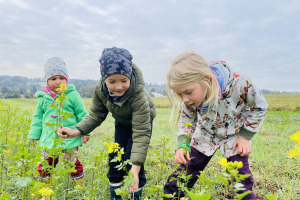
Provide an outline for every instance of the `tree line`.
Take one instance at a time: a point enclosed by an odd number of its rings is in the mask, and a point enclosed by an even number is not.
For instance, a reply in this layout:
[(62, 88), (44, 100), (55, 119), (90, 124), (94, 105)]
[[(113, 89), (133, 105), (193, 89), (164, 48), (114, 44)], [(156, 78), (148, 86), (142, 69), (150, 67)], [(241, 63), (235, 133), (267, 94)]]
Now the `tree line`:
[[(9, 76), (5, 75), (0, 77), (0, 98), (35, 98), (35, 92), (43, 90), (46, 86), (46, 81), (42, 78), (30, 78), (19, 76)], [(94, 80), (88, 79), (85, 80), (81, 79), (70, 79), (68, 83), (74, 84), (81, 97), (86, 98), (91, 98), (93, 94), (94, 89), (98, 82), (98, 80)], [(152, 93), (158, 93), (164, 95), (166, 94), (164, 89), (165, 85), (164, 84), (150, 83), (145, 83), (145, 88), (152, 96)]]

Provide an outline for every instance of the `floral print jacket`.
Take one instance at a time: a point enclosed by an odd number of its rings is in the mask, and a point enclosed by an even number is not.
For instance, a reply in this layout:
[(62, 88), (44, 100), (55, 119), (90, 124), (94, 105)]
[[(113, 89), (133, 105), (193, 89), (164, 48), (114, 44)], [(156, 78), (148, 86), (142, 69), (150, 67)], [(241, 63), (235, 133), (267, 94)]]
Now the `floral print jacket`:
[[(237, 154), (237, 147), (235, 151), (232, 148), (234, 141), (240, 136), (250, 140), (258, 130), (264, 120), (267, 110), (268, 105), (260, 90), (253, 84), (251, 80), (238, 73), (233, 73), (224, 61), (214, 65), (214, 67), (218, 68), (224, 77), (223, 87), (221, 96), (219, 98), (217, 109), (204, 109), (201, 107), (191, 107), (183, 103), (182, 109), (180, 115), (179, 134), (178, 139), (179, 143), (186, 141), (190, 142), (191, 146), (207, 156), (213, 155), (216, 150), (220, 149), (223, 156), (227, 158)], [(185, 137), (189, 135), (192, 137)]]

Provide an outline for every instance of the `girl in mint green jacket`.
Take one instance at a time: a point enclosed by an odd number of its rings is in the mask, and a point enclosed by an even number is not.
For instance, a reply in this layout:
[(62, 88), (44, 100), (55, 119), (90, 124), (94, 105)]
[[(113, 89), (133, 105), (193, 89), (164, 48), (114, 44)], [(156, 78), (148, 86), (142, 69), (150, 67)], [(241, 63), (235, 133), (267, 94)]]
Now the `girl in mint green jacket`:
[[(45, 77), (47, 81), (47, 85), (45, 89), (36, 93), (36, 97), (38, 98), (38, 103), (33, 118), (28, 138), (34, 142), (39, 139), (40, 143), (40, 146), (44, 148), (42, 159), (47, 161), (50, 166), (53, 162), (53, 158), (49, 156), (48, 150), (54, 147), (54, 142), (55, 132), (52, 130), (53, 128), (42, 123), (48, 122), (53, 123), (57, 123), (57, 117), (58, 113), (56, 109), (52, 107), (48, 107), (52, 104), (57, 104), (56, 99), (59, 92), (55, 90), (59, 88), (61, 83), (68, 84), (68, 76), (65, 63), (59, 57), (49, 58), (45, 65)], [(64, 102), (64, 111), (74, 115), (63, 121), (65, 127), (74, 128), (76, 124), (86, 117), (87, 112), (79, 94), (76, 90), (74, 85), (70, 84), (65, 92), (67, 98)], [(84, 172), (83, 171), (83, 167), (77, 156), (78, 154), (78, 147), (87, 142), (90, 136), (80, 136), (74, 138), (65, 140), (63, 147), (63, 151), (67, 160), (74, 163), (76, 172), (71, 172), (71, 177), (74, 181), (76, 183), (80, 185), (83, 183)], [(39, 162), (38, 171), (43, 179), (44, 179), (51, 174), (46, 169), (42, 169), (43, 165)], [(54, 165), (58, 164), (58, 159), (54, 159)], [(71, 150), (73, 151), (66, 151)]]

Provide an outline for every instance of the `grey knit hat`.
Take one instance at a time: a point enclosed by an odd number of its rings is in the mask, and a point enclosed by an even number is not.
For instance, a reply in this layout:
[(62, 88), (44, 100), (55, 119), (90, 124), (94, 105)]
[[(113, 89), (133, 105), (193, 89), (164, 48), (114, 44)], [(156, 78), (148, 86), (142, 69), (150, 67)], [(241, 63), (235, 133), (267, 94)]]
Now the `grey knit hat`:
[(121, 48), (114, 47), (112, 48), (106, 48), (102, 53), (100, 60), (100, 69), (101, 75), (104, 81), (108, 76), (109, 76), (113, 74), (122, 74), (130, 78), (131, 80), (132, 68), (132, 56), (128, 50)]
[(53, 57), (48, 59), (44, 66), (45, 76), (46, 82), (50, 78), (57, 75), (63, 76), (68, 82), (68, 75), (65, 62), (61, 59), (57, 57)]

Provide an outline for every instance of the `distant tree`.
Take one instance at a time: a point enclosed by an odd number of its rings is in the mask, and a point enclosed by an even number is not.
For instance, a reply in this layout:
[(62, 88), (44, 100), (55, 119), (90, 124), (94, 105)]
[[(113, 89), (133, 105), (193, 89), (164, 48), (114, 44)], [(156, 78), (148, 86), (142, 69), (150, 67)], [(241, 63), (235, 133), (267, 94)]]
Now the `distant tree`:
[(7, 88), (7, 87), (3, 86), (2, 89), (2, 93), (7, 93), (11, 91)]
[(20, 93), (15, 91), (8, 93), (6, 97), (5, 96), (6, 99), (13, 98), (20, 98)]

